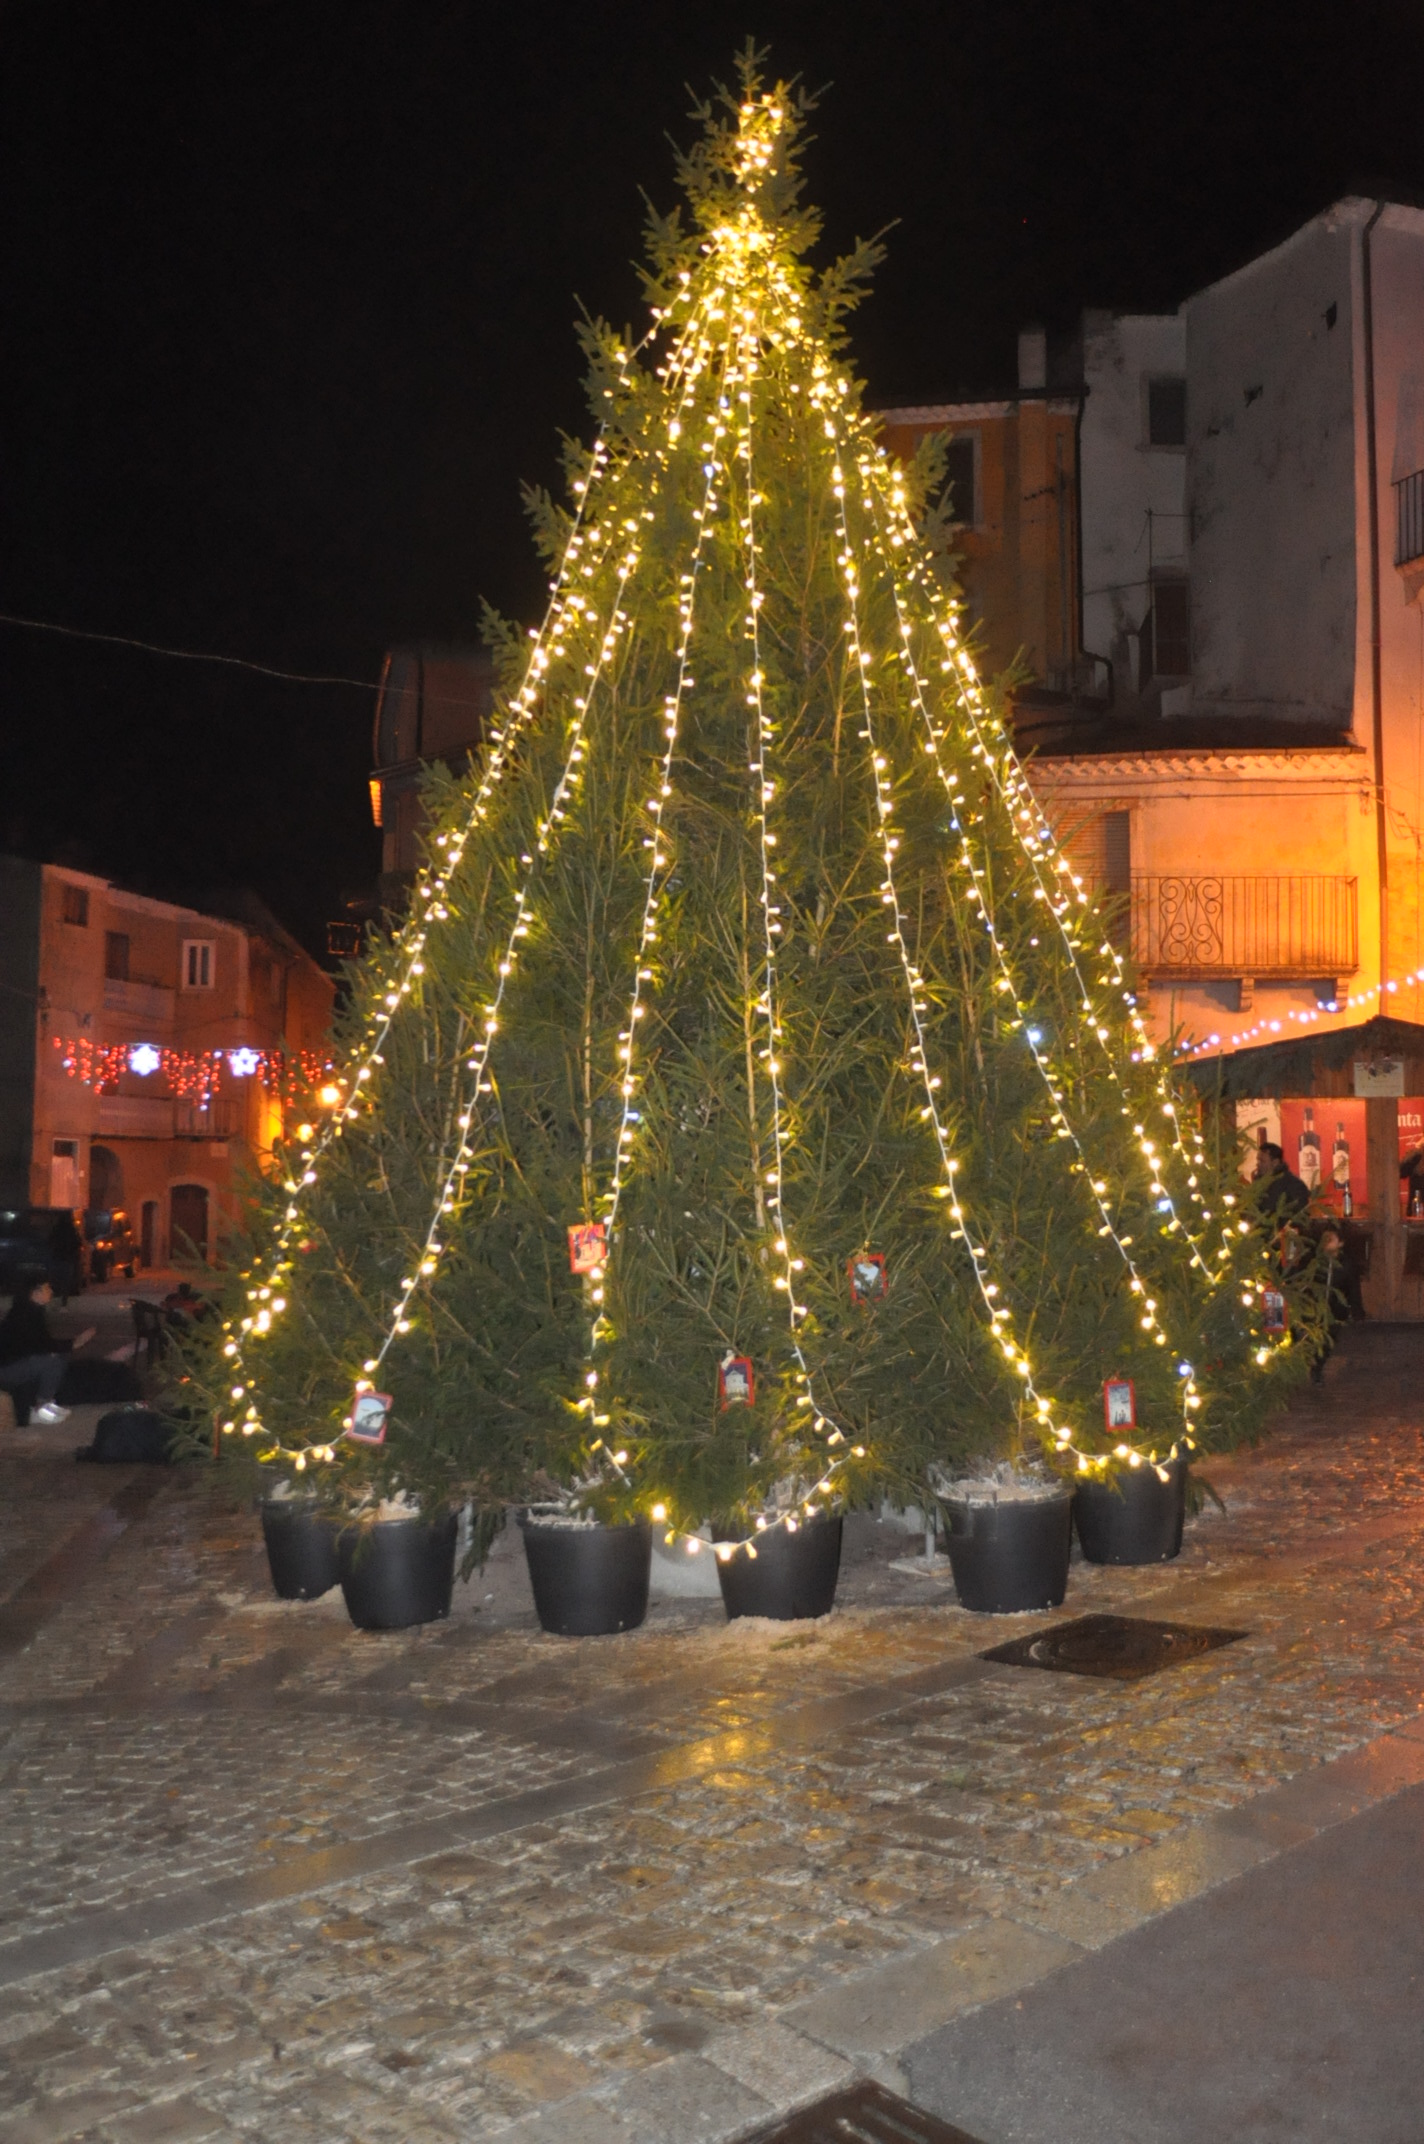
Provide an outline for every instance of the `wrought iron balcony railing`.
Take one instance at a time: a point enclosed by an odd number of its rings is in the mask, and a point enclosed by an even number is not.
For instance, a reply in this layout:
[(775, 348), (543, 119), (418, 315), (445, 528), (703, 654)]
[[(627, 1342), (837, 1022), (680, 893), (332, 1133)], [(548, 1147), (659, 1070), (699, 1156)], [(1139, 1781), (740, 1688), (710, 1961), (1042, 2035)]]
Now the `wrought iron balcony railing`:
[(1131, 882), (1130, 922), (1132, 955), (1139, 972), (1148, 976), (1302, 979), (1329, 978), (1353, 973), (1357, 966), (1357, 882), (1352, 878), (1306, 877), (1133, 875)]

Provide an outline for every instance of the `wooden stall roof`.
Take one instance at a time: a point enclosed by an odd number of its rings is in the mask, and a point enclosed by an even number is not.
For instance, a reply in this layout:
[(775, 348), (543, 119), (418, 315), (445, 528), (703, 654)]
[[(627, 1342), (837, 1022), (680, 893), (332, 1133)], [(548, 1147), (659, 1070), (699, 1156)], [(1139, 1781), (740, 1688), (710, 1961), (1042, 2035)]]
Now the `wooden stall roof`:
[(1362, 1023), (1239, 1050), (1189, 1065), (1189, 1075), (1204, 1100), (1288, 1096), (1346, 1097), (1354, 1093), (1353, 1065), (1358, 1059), (1403, 1058), (1405, 1094), (1424, 1094), (1424, 1024), (1376, 1016)]

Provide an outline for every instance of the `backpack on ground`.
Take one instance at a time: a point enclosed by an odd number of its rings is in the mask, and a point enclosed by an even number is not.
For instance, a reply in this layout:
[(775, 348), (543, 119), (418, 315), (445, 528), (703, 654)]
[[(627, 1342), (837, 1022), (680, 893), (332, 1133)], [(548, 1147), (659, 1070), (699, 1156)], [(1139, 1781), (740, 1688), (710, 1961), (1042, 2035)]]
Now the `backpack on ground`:
[(110, 1411), (98, 1420), (92, 1445), (77, 1449), (75, 1456), (77, 1460), (121, 1464), (146, 1463), (168, 1464), (171, 1456), (172, 1428), (154, 1410), (141, 1406), (126, 1406)]

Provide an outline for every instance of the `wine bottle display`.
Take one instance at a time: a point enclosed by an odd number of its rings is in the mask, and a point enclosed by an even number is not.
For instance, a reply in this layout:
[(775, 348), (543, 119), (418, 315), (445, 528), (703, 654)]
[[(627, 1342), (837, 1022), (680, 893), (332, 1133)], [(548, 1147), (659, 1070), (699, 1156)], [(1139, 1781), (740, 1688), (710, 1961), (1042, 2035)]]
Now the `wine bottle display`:
[(1351, 1177), (1350, 1150), (1343, 1123), (1337, 1121), (1332, 1156), (1331, 1176), (1336, 1189), (1343, 1192), (1349, 1188)]
[(1315, 1129), (1313, 1108), (1305, 1106), (1303, 1128), (1299, 1138), (1297, 1174), (1311, 1192), (1318, 1188), (1321, 1180), (1321, 1153), (1319, 1137)]

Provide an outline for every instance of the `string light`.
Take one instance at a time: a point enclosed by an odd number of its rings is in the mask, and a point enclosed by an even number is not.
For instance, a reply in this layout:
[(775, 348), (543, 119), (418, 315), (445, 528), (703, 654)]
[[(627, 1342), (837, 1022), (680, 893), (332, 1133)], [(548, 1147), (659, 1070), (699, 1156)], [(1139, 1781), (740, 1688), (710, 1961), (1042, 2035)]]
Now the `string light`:
[[(580, 742), (593, 687), (626, 620), (619, 606), (638, 551), (628, 543), (629, 517), (617, 518), (618, 492), (630, 482), (635, 455), (617, 463), (609, 452), (606, 425), (591, 449), (588, 475), (573, 484), (578, 501), (544, 621), (534, 634), (523, 680), (491, 744), (462, 824), (433, 837), (432, 847), (445, 853), (419, 873), (413, 899), (421, 904), (395, 938), (396, 972), (383, 975), (373, 962), (375, 1012), (367, 1016), (367, 1035), (344, 1081), (345, 1105), (303, 1155), (301, 1175), (283, 1180), (288, 1197), (267, 1255), (265, 1283), (248, 1291), (249, 1302), (271, 1297), (291, 1268), (289, 1252), (302, 1222), (301, 1193), (317, 1182), (321, 1160), (348, 1121), (359, 1117), (363, 1087), (366, 1107), (374, 1106), (373, 1075), (395, 1014), (414, 996), (429, 926), (447, 921), (453, 911), (448, 896), (467, 841), (492, 811), (498, 787), (511, 767), (515, 745), (544, 703), (554, 660), (575, 661), (580, 648), (574, 627), (592, 621), (588, 599), (573, 582), (590, 578), (620, 538), (624, 546), (618, 588), (588, 688), (576, 700), (575, 743)], [(225, 1434), (259, 1435), (264, 1428), (244, 1357), (246, 1344), (271, 1332), (271, 1316), (261, 1323), (255, 1315), (225, 1321), (223, 1351), (237, 1380), (229, 1397), (246, 1405), (221, 1427)], [(418, 1263), (440, 1253), (436, 1235), (442, 1215), (454, 1211), (454, 1190), (467, 1170), (473, 1112), (465, 1108), (456, 1160), (447, 1174)], [(534, 855), (547, 854), (567, 817), (563, 804), (582, 753), (570, 751), (542, 833), (543, 847), (521, 854), (521, 866), (532, 876)], [(687, 396), (686, 359), (700, 347), (696, 307), (673, 346), (667, 372)], [(592, 558), (585, 557), (584, 515), (599, 482), (613, 484), (608, 514), (595, 533), (604, 539)], [(365, 1363), (368, 1370), (380, 1364), (398, 1332), (411, 1329), (405, 1313), (419, 1273), (404, 1279), (379, 1352)], [(477, 1095), (512, 961), (507, 950), (475, 1062)], [(308, 1443), (294, 1449), (275, 1442), (268, 1456), (286, 1458), (304, 1468), (309, 1457), (334, 1459), (332, 1445)], [(662, 314), (634, 352), (618, 350), (619, 383), (626, 388), (634, 359), (659, 330)], [(527, 878), (520, 885), (509, 946), (527, 933)], [(656, 455), (665, 465), (667, 448)]]
[[(750, 273), (761, 246), (761, 228), (746, 211), (739, 222), (718, 227), (715, 238), (729, 287), (721, 292), (741, 319), (734, 358), (729, 337), (719, 414), (736, 402), (736, 453), (744, 473), (744, 499), (739, 521), (743, 552), (746, 602), (744, 625), (752, 656), (745, 697), (751, 713), (749, 770), (754, 777), (754, 818), (758, 828), (764, 976), (754, 1009), (764, 1025), (772, 1159), (763, 1184), (759, 1162), (753, 1161), (753, 1202), (773, 1216), (773, 1253), (782, 1266), (774, 1284), (785, 1293), (798, 1405), (808, 1408), (814, 1430), (845, 1449), (825, 1463), (816, 1482), (796, 1489), (797, 1511), (810, 1515), (820, 1508), (815, 1499), (832, 1494), (839, 1471), (851, 1456), (865, 1458), (865, 1446), (847, 1447), (844, 1435), (819, 1404), (798, 1329), (809, 1308), (798, 1300), (796, 1276), (806, 1265), (791, 1249), (785, 1210), (783, 1160), (788, 1139), (782, 1104), (782, 1033), (777, 1011), (776, 936), (781, 932), (768, 808), (775, 791), (767, 756), (774, 733), (764, 703), (760, 637), (761, 592), (758, 585), (752, 412), (761, 331)], [(653, 860), (647, 875), (629, 1021), (619, 1040), (623, 1113), (605, 1205), (611, 1259), (614, 1222), (627, 1169), (634, 1157), (630, 1118), (635, 1079), (636, 1024), (648, 971), (644, 966), (668, 858), (658, 809), (652, 834)], [(696, 581), (711, 515), (715, 482), (723, 470), (717, 446), (727, 427), (715, 418), (705, 447), (705, 488), (692, 561), (680, 580), (680, 635), (676, 689), (669, 699), (661, 796), (667, 797), (690, 656)], [(599, 1372), (587, 1372), (584, 1397), (574, 1405), (597, 1425), (611, 1418), (598, 1397)], [(681, 1538), (690, 1554), (702, 1547), (699, 1536), (666, 1523), (667, 1506), (661, 1500), (652, 1507), (668, 1545)], [(620, 1482), (628, 1486), (627, 1452), (613, 1452), (601, 1438), (589, 1448), (603, 1454)], [(757, 1533), (780, 1527), (796, 1531), (796, 1511), (757, 1514)], [(716, 1543), (717, 1558), (756, 1557), (755, 1543)], [(762, 170), (771, 152), (762, 138), (756, 154), (738, 159), (738, 171)], [(594, 1303), (602, 1303), (605, 1272), (601, 1267), (589, 1275)], [(785, 114), (770, 101), (762, 109), (771, 129), (778, 129)], [(612, 1335), (601, 1314), (594, 1321), (593, 1344)]]
[[(912, 700), (928, 735), (927, 748), (952, 799), (952, 824), (962, 835), (962, 852), (1002, 986), (1011, 997), (1035, 1066), (1050, 1099), (1050, 1122), (1072, 1146), (1098, 1216), (1099, 1234), (1109, 1237), (1122, 1259), (1141, 1310), (1138, 1323), (1162, 1347), (1169, 1343), (1151, 1296), (1105, 1199), (1105, 1184), (1090, 1171), (1081, 1140), (1064, 1107), (1064, 1088), (1052, 1067), (1040, 1033), (1027, 1014), (992, 909), (984, 878), (960, 820), (955, 787), (940, 754), (940, 737), (929, 715), (910, 644), (910, 630), (894, 575), (890, 577), (900, 638), (899, 657), (909, 673)], [(869, 682), (870, 662), (862, 647), (859, 607), (859, 580), (842, 469), (840, 431), (833, 409), (828, 427), (837, 459), (832, 471), (832, 491), (837, 503), (848, 629), (876, 795), (884, 863), (882, 897), (892, 910), (895, 929), (889, 934), (898, 949), (917, 1035), (911, 1062), (924, 1081), (927, 1105), (921, 1114), (934, 1124), (943, 1164), (948, 1162), (948, 1147), (935, 1092), (941, 1081), (930, 1072), (924, 1043), (922, 977), (909, 955), (895, 875), (896, 839), (892, 833), (893, 795), (887, 760), (878, 743)], [(961, 1220), (956, 1231), (970, 1249), (972, 1269), (997, 1342), (1010, 1365), (1022, 1379), (1039, 1419), (1047, 1426), (1057, 1408), (1037, 1394), (1028, 1355), (1011, 1337), (1011, 1313), (989, 1281), (984, 1247), (973, 1245)], [(1199, 1394), (1189, 1365), (1181, 1386), (1186, 1431)], [(1053, 1432), (1055, 1446), (1083, 1460), (1067, 1424), (1058, 1424)], [(957, 1213), (962, 1213), (962, 1190), (950, 1178)], [(822, 382), (821, 400), (830, 401), (833, 390)]]
[[(860, 469), (881, 539), (884, 532), (879, 510), (888, 501), (901, 524), (891, 544), (907, 549), (904, 580), (928, 594), (943, 649), (941, 669), (959, 677), (959, 700), (973, 748), (1005, 806), (1006, 819), (1036, 879), (1036, 888), (1056, 924), (1081, 995), (1082, 1023), (1102, 1054), (1108, 1076), (1123, 1096), (1123, 1113), (1132, 1119), (1143, 1107), (1133, 1102), (1111, 1048), (1111, 1030), (1082, 973), (1071, 905), (1044, 877), (1044, 864), (1071, 881), (1080, 907), (1089, 899), (1037, 806), (1003, 726), (986, 709), (968, 652), (956, 644), (953, 611), (942, 612), (933, 576), (910, 521), (902, 474), (891, 475), (883, 448), (868, 445), (863, 434)], [(1208, 1263), (1201, 1238), (1184, 1223), (1163, 1179), (1162, 1157), (1142, 1122), (1133, 1122), (1133, 1132), (1148, 1175), (1151, 1194), (1170, 1216), (1162, 1234), (1179, 1234), (1193, 1266), (1210, 1292), (1235, 1270), (1246, 1237), (1255, 1260), (1257, 1293), (1271, 1283), (1263, 1248), (1234, 1213), (1236, 1197), (1226, 1193), (1215, 1264)], [(958, 824), (958, 782), (945, 767), (939, 749), (945, 732), (933, 723), (912, 654), (899, 576), (882, 540), (877, 545), (895, 593), (903, 661), (909, 671), (930, 754), (946, 790), (968, 865), (974, 863), (966, 829)], [(1214, 1219), (1200, 1191), (1200, 1175), (1208, 1165), (1199, 1124), (1188, 1154), (1179, 1111), (1163, 1069), (1148, 1072), (1153, 1103), (1166, 1122), (1176, 1161), (1186, 1172), (1186, 1190), (1206, 1225)], [(1135, 1044), (1127, 1062), (1150, 1067), (1156, 1055), (1131, 995), (1118, 988)], [(1108, 964), (1109, 985), (1125, 985), (1126, 973), (1118, 950), (1105, 939), (1096, 950)], [(998, 954), (1003, 950), (980, 884), (976, 882), (985, 924)], [(1186, 1409), (1201, 1404), (1194, 1385), (1182, 1393)], [(1022, 1007), (1018, 1008), (1037, 1060), (1040, 1054)], [(1064, 1136), (1073, 1136), (1060, 1102), (1058, 1123)], [(1043, 1066), (1051, 1097), (1059, 1076)], [(1095, 1190), (1097, 1181), (1080, 1148), (1079, 1157)]]
[[(892, 543), (908, 549), (903, 581), (924, 596), (941, 643), (940, 670), (957, 677), (959, 705), (973, 749), (1005, 807), (1006, 822), (1034, 876), (1036, 897), (1042, 900), (1059, 935), (1080, 994), (1082, 1025), (1101, 1054), (1106, 1075), (1123, 1096), (1123, 1112), (1131, 1118), (1143, 1112), (1142, 1101), (1133, 1102), (1112, 1044), (1112, 1020), (1124, 1018), (1134, 1041), (1126, 1063), (1149, 1068), (1157, 1054), (1130, 991), (1121, 953), (1106, 937), (1096, 949), (1102, 963), (1096, 988), (1107, 991), (1111, 1006), (1125, 1006), (1125, 1016), (1098, 1002), (1082, 968), (1073, 908), (1087, 911), (1078, 921), (1094, 920), (1099, 914), (1043, 816), (1004, 727), (985, 705), (972, 660), (958, 642), (954, 610), (941, 595), (910, 520), (903, 474), (890, 475), (884, 450), (863, 441), (860, 466), (878, 529), (886, 504), (900, 525)], [(1198, 1133), (1195, 1153), (1188, 1155), (1168, 1080), (1160, 1070), (1148, 1074), (1155, 1106), (1168, 1119), (1174, 1152), (1186, 1175), (1185, 1189), (1206, 1223), (1212, 1220), (1199, 1191), (1199, 1173), (1207, 1163)], [(1200, 1238), (1182, 1219), (1160, 1178), (1160, 1164), (1140, 1133), (1137, 1142), (1156, 1196), (1167, 1198), (1167, 1233), (1180, 1232), (1190, 1258), (1211, 1286), (1216, 1280), (1202, 1256)], [(934, 724), (920, 690), (918, 705), (936, 767), (954, 809), (958, 784), (947, 775), (938, 749), (945, 732)], [(881, 542), (879, 547), (891, 576), (901, 617), (901, 657), (913, 671), (901, 585)], [(964, 853), (970, 855), (967, 830), (960, 828)], [(1061, 889), (1065, 878), (1074, 890), (1070, 898)]]
[[(749, 711), (749, 769), (753, 777), (753, 813), (757, 836), (762, 928), (763, 980), (755, 1009), (762, 1022), (765, 1045), (759, 1059), (765, 1066), (771, 1117), (771, 1152), (765, 1204), (774, 1228), (772, 1252), (782, 1266), (774, 1284), (785, 1294), (794, 1379), (809, 1410), (812, 1430), (843, 1450), (831, 1457), (806, 1497), (806, 1509), (814, 1508), (814, 1497), (826, 1494), (847, 1458), (845, 1434), (817, 1395), (801, 1337), (801, 1322), (809, 1316), (809, 1306), (799, 1300), (798, 1276), (806, 1262), (794, 1254), (785, 1201), (785, 1160), (788, 1137), (783, 1121), (783, 1059), (786, 1045), (781, 1018), (776, 939), (783, 933), (769, 809), (777, 791), (768, 757), (775, 736), (766, 706), (761, 639), (762, 592), (760, 588), (756, 508), (758, 503), (754, 457), (753, 387), (759, 368), (754, 318), (749, 320), (742, 341), (744, 383), (739, 394), (738, 455), (744, 474), (744, 507), (741, 519), (746, 597), (744, 628), (752, 657), (746, 698)], [(782, 1513), (780, 1523), (793, 1524), (792, 1514)]]
[(1288, 1008), (1279, 1016), (1263, 1016), (1249, 1027), (1231, 1034), (1228, 1043), (1218, 1031), (1199, 1041), (1180, 1040), (1176, 1046), (1179, 1055), (1194, 1057), (1232, 1050), (1250, 1044), (1257, 1036), (1281, 1034), (1290, 1023), (1304, 1027), (1372, 1005), (1377, 1015), (1383, 1012), (1386, 998), (1424, 983), (1424, 966), (1398, 977), (1386, 979), (1311, 1009)]
[[(614, 1334), (602, 1306), (605, 1300), (607, 1272), (616, 1242), (616, 1225), (627, 1170), (633, 1160), (634, 1126), (641, 1119), (633, 1104), (638, 1093), (637, 1045), (645, 991), (654, 981), (654, 970), (647, 965), (657, 938), (660, 903), (672, 862), (666, 821), (684, 700), (694, 684), (689, 668), (698, 588), (724, 468), (720, 444), (726, 433), (724, 418), (730, 364), (724, 353), (721, 382), (706, 417), (704, 486), (690, 558), (676, 582), (678, 638), (674, 687), (664, 700), (664, 748), (656, 767), (656, 793), (648, 799), (645, 844), (651, 852), (644, 880), (641, 917), (626, 1027), (619, 1032), (617, 1082), (622, 1104), (608, 1187), (596, 1202), (602, 1207), (605, 1232), (605, 1262), (591, 1269), (586, 1279), (594, 1311), (589, 1340), (590, 1361)], [(600, 1373), (594, 1367), (585, 1375), (585, 1395), (573, 1405), (596, 1422), (610, 1419), (596, 1396)], [(620, 1479), (626, 1480), (623, 1460), (608, 1454)], [(604, 1440), (597, 1439), (593, 1449), (605, 1449)], [(679, 437), (683, 420), (674, 419)]]
[[(1050, 1099), (1052, 1121), (1123, 1264), (1149, 1343), (1168, 1346), (1158, 1307), (1068, 1111), (1069, 1082), (1033, 1020), (994, 914), (987, 868), (959, 814), (963, 801), (914, 651), (917, 631), (936, 646), (942, 691), (963, 722), (964, 747), (1002, 809), (1080, 992), (1083, 1034), (1100, 1052), (1122, 1104), (1170, 1245), (1179, 1245), (1210, 1288), (1238, 1256), (1247, 1223), (1229, 1218), (1211, 1259), (1180, 1213), (1165, 1171), (1181, 1172), (1203, 1225), (1211, 1221), (1196, 1175), (1206, 1164), (1199, 1129), (1190, 1150), (1168, 1076), (1127, 987), (1122, 958), (1110, 941), (1088, 942), (1099, 914), (1057, 843), (958, 636), (957, 608), (938, 588), (904, 491), (820, 338), (803, 325), (804, 303), (756, 200), (788, 117), (775, 94), (742, 104), (731, 164), (742, 199), (704, 231), (702, 277), (679, 269), (677, 288), (636, 350), (615, 349), (617, 390), (646, 377), (635, 362), (680, 313), (641, 426), (614, 452), (606, 425), (590, 450), (544, 620), (457, 823), (435, 834), (406, 925), (368, 965), (373, 981), (362, 1039), (335, 1086), (329, 1117), (308, 1134), (283, 1187), (289, 1197), (249, 1315), (227, 1330), (233, 1407), (227, 1433), (264, 1429), (242, 1351), (285, 1312), (287, 1253), (323, 1157), (349, 1124), (374, 1108), (390, 1023), (419, 998), (430, 934), (457, 912), (455, 888), (468, 842), (505, 807), (500, 789), (560, 678), (568, 678), (572, 703), (555, 787), (532, 830), (517, 831), (505, 878), (514, 901), (465, 1071), (450, 1159), (438, 1168), (434, 1211), (362, 1366), (368, 1380), (415, 1322), (417, 1295), (433, 1286), (466, 1185), (507, 994), (538, 916), (534, 892), (574, 818), (591, 747), (594, 702), (635, 624), (629, 607), (654, 496), (677, 462), (700, 457), (704, 479), (691, 550), (675, 583), (677, 631), (672, 688), (663, 700), (663, 736), (646, 811), (641, 917), (618, 1063), (619, 1119), (606, 1188), (595, 1200), (607, 1228), (604, 1262), (589, 1278), (590, 1362), (578, 1408), (596, 1428), (612, 1420), (599, 1396), (598, 1349), (612, 1337), (603, 1305), (623, 1190), (639, 1157), (640, 1030), (657, 980), (654, 949), (672, 857), (669, 829), (673, 768), (694, 659), (696, 597), (726, 469), (724, 439), (732, 429), (744, 495), (737, 503), (750, 667), (745, 678), (762, 941), (754, 1000), (769, 1117), (770, 1167), (755, 1164), (752, 1192), (776, 1291), (785, 1296), (798, 1425), (826, 1438), (828, 1460), (797, 1506), (808, 1513), (833, 1490), (849, 1457), (866, 1457), (820, 1404), (802, 1341), (810, 1314), (785, 1204), (785, 1161), (791, 1142), (777, 945), (784, 929), (776, 866), (777, 730), (766, 701), (754, 455), (755, 409), (763, 346), (808, 361), (808, 377), (789, 385), (823, 415), (840, 535), (840, 573), (878, 816), (887, 920), (916, 1035), (910, 1069), (919, 1076), (956, 1239), (964, 1245), (988, 1328), (1051, 1448), (1086, 1469), (1142, 1460), (1129, 1446), (1100, 1454), (1082, 1448), (1058, 1403), (1040, 1393), (985, 1244), (973, 1233), (927, 1047), (927, 983), (911, 954), (897, 880), (893, 771), (879, 740), (861, 619), (861, 561), (850, 524), (846, 470), (855, 469), (866, 526), (864, 557), (878, 559), (895, 598), (901, 662), (927, 751), (949, 798), (971, 899), (988, 932), (995, 971)], [(271, 1451), (301, 1468), (336, 1456), (328, 1441), (283, 1447)], [(589, 1446), (631, 1490), (629, 1452), (598, 1437)], [(1191, 1364), (1179, 1364), (1184, 1412), (1201, 1406)], [(612, 600), (600, 615), (591, 598), (612, 575)], [(798, 1516), (784, 1511), (757, 1521), (794, 1527)], [(717, 359), (722, 376), (698, 416)], [(660, 1495), (650, 1511), (665, 1526), (668, 1502)]]
[(1076, 1444), (1071, 1425), (1061, 1419), (1060, 1404), (1038, 1392), (1028, 1351), (1014, 1338), (1012, 1312), (1002, 1297), (1002, 1284), (991, 1280), (987, 1247), (973, 1236), (963, 1198), (961, 1160), (953, 1155), (938, 1096), (943, 1077), (931, 1071), (925, 1025), (929, 1009), (922, 972), (910, 954), (896, 874), (897, 837), (894, 832), (894, 795), (887, 756), (880, 748), (869, 680), (870, 660), (861, 638), (859, 575), (851, 538), (832, 383), (822, 376), (812, 390), (815, 404), (828, 410), (827, 430), (836, 457), (830, 474), (841, 545), (838, 563), (842, 580), (851, 663), (856, 678), (869, 773), (874, 789), (884, 874), (881, 890), (892, 926), (887, 936), (896, 949), (914, 1032), (911, 1066), (920, 1078), (925, 1099), (919, 1115), (932, 1129), (939, 1156), (943, 1195), (949, 1199), (953, 1236), (965, 1246), (977, 1294), (995, 1344), (1022, 1387), (1036, 1423), (1060, 1455), (1072, 1454), (1082, 1471), (1090, 1470), (1096, 1461)]

